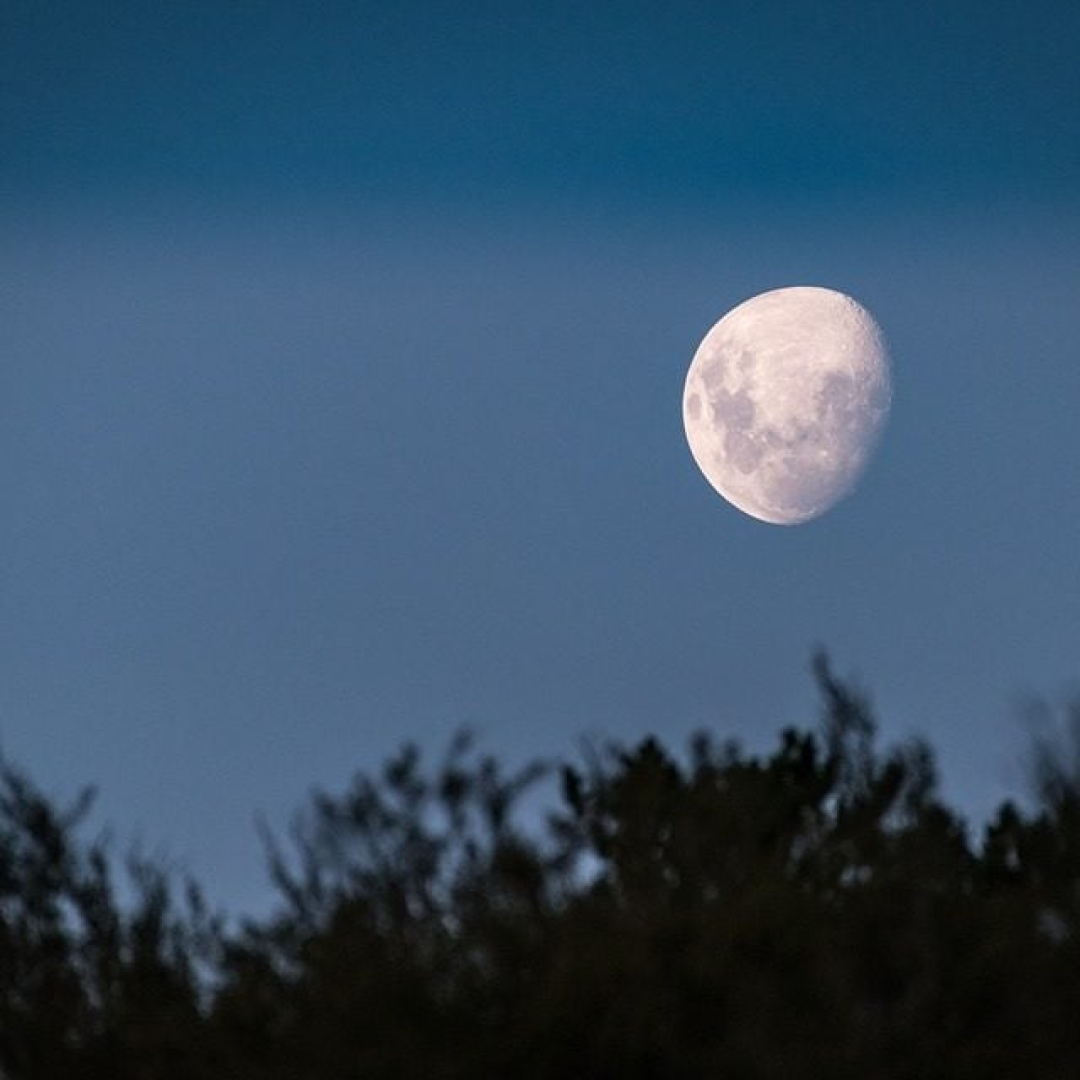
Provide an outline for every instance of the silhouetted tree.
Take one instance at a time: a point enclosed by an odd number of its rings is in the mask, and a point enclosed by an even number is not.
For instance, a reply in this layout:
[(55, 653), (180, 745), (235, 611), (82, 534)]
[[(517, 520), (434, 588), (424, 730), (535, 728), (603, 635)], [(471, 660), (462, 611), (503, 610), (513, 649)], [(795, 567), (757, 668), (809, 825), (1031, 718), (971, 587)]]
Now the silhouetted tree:
[(58, 812), (16, 769), (0, 773), (0, 1076), (17, 1080), (67, 1076), (137, 1078), (208, 1077), (252, 1080), (502, 1076), (533, 1078), (876, 1078), (1074, 1077), (1080, 1055), (1080, 723), (1071, 742), (1035, 745), (1036, 797), (1030, 809), (1004, 802), (977, 842), (938, 793), (932, 751), (920, 741), (879, 749), (868, 701), (819, 658), (814, 665), (823, 711), (816, 728), (784, 730), (772, 752), (757, 755), (701, 734), (680, 754), (650, 737), (634, 747), (594, 747), (575, 762), (508, 773), (461, 736), (432, 768), (409, 746), (375, 775), (359, 774), (340, 797), (317, 792), (296, 819), (287, 842), (266, 836), (278, 911), (229, 931), (210, 917), (197, 891), (179, 899), (167, 873), (141, 863), (132, 867), (136, 901), (118, 902), (105, 847), (78, 840), (89, 799)]
[(139, 1078), (199, 1077), (203, 1022), (197, 968), (211, 929), (197, 892), (192, 890), (188, 913), (177, 913), (167, 876), (147, 863), (132, 863), (136, 900), (125, 910), (117, 901), (104, 845), (79, 843), (76, 833), (92, 801), (88, 791), (61, 812), (13, 766), (0, 762), (0, 1076), (30, 1080), (64, 1077)]

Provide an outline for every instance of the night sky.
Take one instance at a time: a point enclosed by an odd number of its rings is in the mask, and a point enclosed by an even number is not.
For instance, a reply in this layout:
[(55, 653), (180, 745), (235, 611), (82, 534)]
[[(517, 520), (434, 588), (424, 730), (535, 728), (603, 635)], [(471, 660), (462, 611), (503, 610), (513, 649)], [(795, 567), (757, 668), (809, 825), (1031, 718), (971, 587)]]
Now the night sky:
[[(0, 18), (0, 748), (55, 794), (98, 785), (97, 823), (189, 867), (230, 908), (259, 906), (267, 894), (254, 818), (282, 825), (313, 784), (335, 788), (412, 738), (435, 756), (462, 724), (507, 758), (572, 753), (584, 734), (632, 740), (652, 731), (676, 745), (702, 726), (763, 748), (783, 725), (817, 719), (808, 661), (819, 644), (872, 694), (887, 738), (923, 733), (938, 747), (945, 790), (977, 822), (1004, 793), (1023, 791), (1021, 702), (1032, 693), (1060, 703), (1080, 687), (1080, 8), (1070, 4), (592, 4), (84, 4), (5, 0)], [(788, 530), (753, 521), (719, 499), (694, 467), (681, 430), (681, 383), (700, 338), (722, 314), (757, 291), (802, 283), (848, 291), (876, 316), (895, 365), (893, 419), (857, 492), (820, 520)]]

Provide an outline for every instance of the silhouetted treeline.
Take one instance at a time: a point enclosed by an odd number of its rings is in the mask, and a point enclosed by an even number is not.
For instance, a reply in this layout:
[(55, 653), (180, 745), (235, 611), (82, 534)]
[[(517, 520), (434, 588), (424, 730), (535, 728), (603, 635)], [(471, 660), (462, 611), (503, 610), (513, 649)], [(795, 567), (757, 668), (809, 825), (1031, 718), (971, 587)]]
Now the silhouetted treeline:
[(509, 774), (461, 738), (433, 768), (407, 748), (375, 776), (359, 775), (343, 796), (315, 795), (287, 841), (269, 842), (269, 870), (281, 900), (276, 915), (232, 928), (212, 916), (198, 890), (145, 863), (129, 866), (137, 894), (121, 903), (104, 846), (81, 840), (86, 802), (60, 810), (10, 765), (0, 777), (0, 1076), (6, 1080), (231, 1080), (516, 1077), (550, 1080), (719, 1078), (975, 1080), (1010, 1077), (1073, 1080), (1080, 1074), (1080, 779), (1076, 761), (1039, 746), (1035, 758), (1036, 798), (1028, 810), (1006, 802), (977, 838), (937, 793), (932, 752), (921, 742), (879, 750), (865, 702), (819, 661), (822, 721), (810, 730), (785, 730), (773, 752), (757, 756), (702, 736), (677, 754), (651, 739), (631, 749), (608, 748), (546, 772), (560, 790), (547, 812), (521, 812), (521, 797), (545, 772), (537, 767)]

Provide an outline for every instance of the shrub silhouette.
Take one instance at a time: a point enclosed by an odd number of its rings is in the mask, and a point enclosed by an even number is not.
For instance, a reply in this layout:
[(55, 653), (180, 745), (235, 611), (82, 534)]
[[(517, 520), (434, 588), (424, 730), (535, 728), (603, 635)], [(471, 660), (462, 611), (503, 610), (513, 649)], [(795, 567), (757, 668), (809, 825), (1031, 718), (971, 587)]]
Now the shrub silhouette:
[[(284, 842), (267, 837), (271, 878), (281, 899), (275, 915), (230, 929), (210, 917), (197, 889), (180, 898), (168, 874), (145, 864), (135, 865), (136, 901), (119, 904), (104, 845), (80, 841), (88, 800), (60, 812), (10, 765), (0, 775), (0, 1075), (15, 1080), (43, 1077), (446, 1078), (511, 1075), (523, 1078), (872, 1077), (1074, 1077), (1080, 1046), (1080, 772), (1064, 750), (1036, 746), (1037, 798), (1030, 812), (1005, 802), (976, 841), (937, 792), (932, 751), (921, 741), (880, 750), (868, 704), (820, 659), (815, 663), (823, 716), (812, 730), (785, 729), (771, 753), (755, 755), (702, 735), (677, 754), (656, 740), (592, 750), (575, 762), (508, 773), (461, 736), (433, 768), (407, 747), (374, 776), (360, 774), (342, 795), (315, 794)], [(553, 792), (545, 817), (522, 798), (538, 784)]]

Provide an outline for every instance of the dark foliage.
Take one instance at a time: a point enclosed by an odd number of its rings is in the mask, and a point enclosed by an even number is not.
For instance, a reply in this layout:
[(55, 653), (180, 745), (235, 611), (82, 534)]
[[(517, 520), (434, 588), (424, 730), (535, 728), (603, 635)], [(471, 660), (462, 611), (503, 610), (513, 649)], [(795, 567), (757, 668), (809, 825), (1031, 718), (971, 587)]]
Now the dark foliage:
[[(1075, 1077), (1080, 1053), (1080, 740), (1035, 748), (1035, 808), (1003, 804), (977, 843), (937, 794), (932, 753), (922, 742), (880, 751), (866, 702), (819, 660), (816, 672), (825, 707), (815, 731), (785, 730), (772, 753), (757, 756), (701, 736), (680, 756), (655, 741), (589, 753), (583, 763), (506, 774), (462, 737), (434, 769), (407, 747), (375, 777), (360, 775), (340, 798), (318, 794), (297, 821), (287, 846), (269, 839), (270, 871), (282, 901), (275, 917), (226, 932), (190, 886), (179, 902), (169, 876), (143, 863), (130, 867), (136, 899), (119, 902), (103, 844), (78, 840), (88, 800), (60, 812), (11, 766), (0, 769), (0, 1077), (10, 1080), (77, 1077), (333, 1080), (421, 1077), (437, 1080), (512, 1075), (523, 1080), (682, 1078), (896, 1078)], [(546, 816), (521, 797), (536, 785), (557, 787)]]

